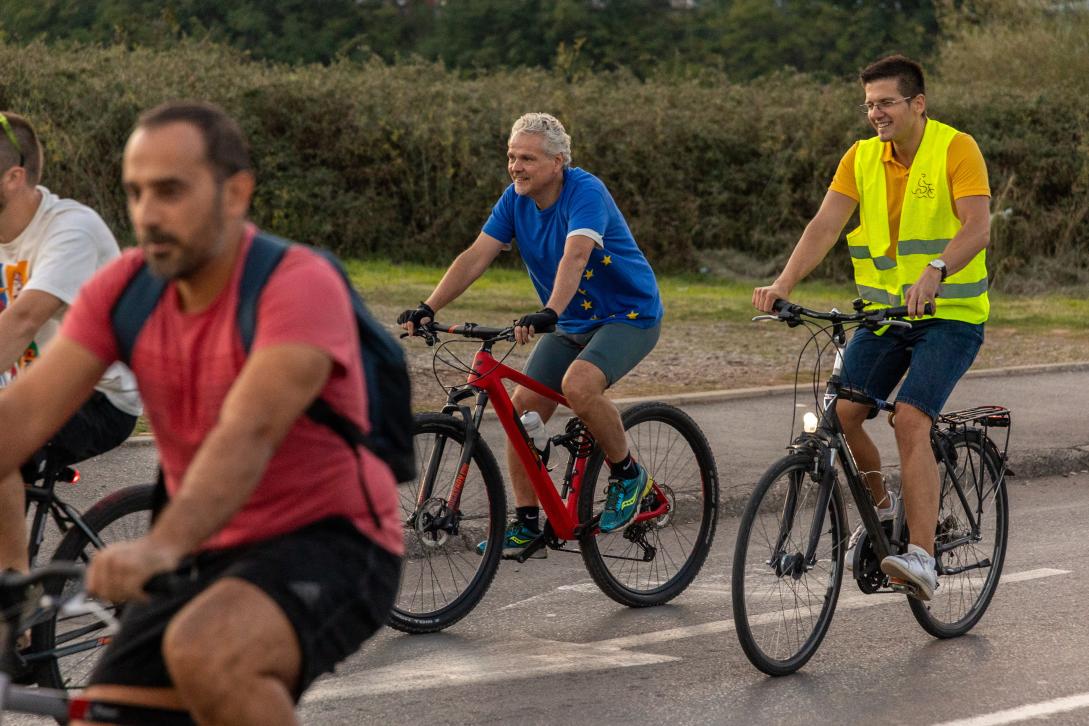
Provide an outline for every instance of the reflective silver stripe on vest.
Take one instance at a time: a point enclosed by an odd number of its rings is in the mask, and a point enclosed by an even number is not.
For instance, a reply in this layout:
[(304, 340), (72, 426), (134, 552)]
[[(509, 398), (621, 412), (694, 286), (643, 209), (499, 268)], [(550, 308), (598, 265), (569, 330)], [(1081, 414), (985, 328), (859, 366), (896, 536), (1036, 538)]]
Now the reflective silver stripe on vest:
[(891, 306), (896, 306), (900, 304), (900, 297), (895, 295), (890, 294), (884, 290), (867, 286), (857, 285), (858, 293), (864, 299), (876, 303)]
[(857, 259), (871, 259), (878, 270), (889, 270), (896, 268), (896, 261), (883, 255), (875, 258), (871, 258), (868, 246), (849, 245), (849, 251), (852, 258)]
[(945, 249), (950, 239), (935, 239), (933, 240), (902, 240), (898, 242), (897, 249), (899, 255), (914, 255), (919, 254), (932, 255), (941, 254)]
[(987, 291), (989, 287), (987, 278), (971, 283), (945, 283), (941, 284), (939, 292), (939, 297), (950, 298), (972, 298), (980, 296)]
[[(985, 278), (979, 281), (971, 283), (942, 283), (939, 288), (938, 295), (939, 298), (953, 299), (964, 299), (977, 297), (988, 291), (988, 280)], [(908, 289), (912, 286), (905, 283), (902, 287), (902, 293), (905, 299)]]

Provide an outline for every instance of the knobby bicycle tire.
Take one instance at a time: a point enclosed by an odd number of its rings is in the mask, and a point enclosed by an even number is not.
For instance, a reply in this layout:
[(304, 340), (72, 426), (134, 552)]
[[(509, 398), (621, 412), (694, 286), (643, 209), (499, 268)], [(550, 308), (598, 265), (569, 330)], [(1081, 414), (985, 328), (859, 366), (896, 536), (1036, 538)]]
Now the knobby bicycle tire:
[[(710, 550), (717, 524), (719, 487), (716, 463), (705, 436), (693, 419), (678, 408), (667, 404), (652, 402), (634, 406), (623, 413), (622, 418), (629, 440), (633, 457), (646, 469), (672, 507), (666, 514), (605, 534), (589, 527), (580, 537), (580, 551), (591, 577), (603, 592), (619, 603), (633, 607), (655, 606), (668, 602), (685, 590), (699, 572)], [(598, 480), (605, 459), (599, 449), (588, 464), (579, 495), (578, 510), (580, 522), (588, 522), (603, 499), (605, 478)], [(655, 509), (658, 495), (653, 491), (642, 500), (641, 508)], [(648, 562), (642, 558), (651, 551), (647, 547), (653, 547), (653, 556)]]
[(811, 477), (816, 462), (811, 452), (788, 455), (771, 466), (756, 485), (741, 519), (735, 548), (731, 581), (732, 608), (737, 636), (749, 662), (768, 675), (781, 676), (795, 672), (807, 662), (817, 650), (831, 623), (842, 583), (847, 528), (843, 500), (838, 486), (833, 486), (827, 509), (820, 516), (821, 533), (813, 564), (803, 565), (821, 484)]
[[(1004, 478), (998, 480), (1002, 470), (1001, 461), (992, 443), (981, 431), (970, 429), (950, 435), (949, 440), (955, 459), (955, 472), (950, 472), (939, 457), (941, 484), (936, 542), (964, 542), (941, 556), (945, 568), (971, 566), (989, 560), (990, 566), (939, 577), (939, 586), (929, 602), (908, 598), (913, 615), (925, 631), (938, 638), (950, 638), (965, 634), (976, 625), (987, 609), (999, 582), (1006, 552), (1008, 532), (1008, 503)], [(960, 499), (952, 485), (952, 476), (956, 476), (978, 522), (978, 533), (973, 536)]]
[[(425, 514), (439, 514), (454, 481), (466, 434), (464, 421), (453, 416), (432, 413), (417, 415), (414, 420), (413, 438), (419, 467), (419, 479), (398, 486), (402, 518), (405, 523), (404, 541), (406, 550), (397, 600), (390, 616), (389, 625), (408, 634), (434, 632), (449, 627), (467, 615), (482, 599), (495, 576), (502, 551), (506, 512), (505, 494), (500, 470), (493, 454), (482, 437), (476, 441), (470, 468), (465, 480), (460, 509), (461, 516), (456, 534), (418, 529), (412, 518), (416, 512), (417, 497), (427, 478), (432, 454), (442, 441), (442, 456), (436, 465), (430, 502)], [(476, 553), (480, 541), (487, 542), (483, 555)]]
[[(92, 615), (67, 617), (59, 614), (34, 626), (31, 633), (32, 653), (36, 657), (35, 679), (43, 688), (82, 688), (108, 639), (100, 632), (105, 627)], [(150, 525), (154, 484), (133, 485), (117, 491), (98, 501), (82, 515), (82, 520), (104, 544), (133, 539), (146, 533)], [(72, 526), (59, 543), (52, 560), (87, 564), (98, 547), (79, 526)], [(109, 603), (102, 604), (119, 617), (121, 606)], [(52, 653), (50, 657), (41, 658), (47, 651)], [(76, 587), (74, 583), (64, 587)]]

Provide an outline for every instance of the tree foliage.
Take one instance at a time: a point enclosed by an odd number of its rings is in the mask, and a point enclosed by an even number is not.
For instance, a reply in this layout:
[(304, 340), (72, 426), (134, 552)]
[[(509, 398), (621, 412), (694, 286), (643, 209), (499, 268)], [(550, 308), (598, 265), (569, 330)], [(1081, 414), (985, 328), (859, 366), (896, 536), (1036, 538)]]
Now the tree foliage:
[(226, 4), (218, 0), (45, 0), (0, 0), (0, 28), (7, 39), (22, 44), (36, 39), (165, 48), (185, 37), (227, 43), (257, 58), (293, 64), (329, 63), (340, 57), (364, 59), (373, 53), (388, 62), (415, 55), (463, 70), (561, 66), (566, 71), (628, 69), (642, 78), (660, 68), (681, 69), (712, 67), (742, 81), (785, 68), (832, 77), (850, 75), (874, 58), (893, 49), (924, 58), (934, 49), (939, 29), (933, 0), (702, 0), (694, 3), (665, 0), (293, 0), (237, 0)]

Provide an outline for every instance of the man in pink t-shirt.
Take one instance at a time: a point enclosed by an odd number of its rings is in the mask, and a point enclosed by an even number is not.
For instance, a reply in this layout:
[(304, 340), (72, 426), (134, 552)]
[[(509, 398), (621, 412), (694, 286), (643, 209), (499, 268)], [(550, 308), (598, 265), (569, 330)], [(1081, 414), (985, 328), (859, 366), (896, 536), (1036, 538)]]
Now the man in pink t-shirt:
[[(139, 248), (128, 251), (83, 286), (48, 355), (0, 396), (0, 415), (23, 411), (26, 424), (10, 432), (0, 456), (0, 475), (15, 467), (69, 416), (120, 353), (110, 318), (117, 299), (143, 264), (168, 286), (135, 341), (130, 359), (160, 451), (168, 500), (147, 537), (106, 547), (91, 563), (86, 582), (90, 592), (115, 601), (133, 600), (91, 680), (88, 697), (187, 710), (201, 723), (244, 724), (293, 723), (295, 702), (312, 681), (354, 651), (384, 623), (397, 592), (402, 542), (395, 483), (388, 467), (368, 450), (351, 448), (336, 433), (303, 414), (318, 396), (365, 431), (369, 428), (357, 334), (348, 293), (335, 268), (302, 246), (291, 246), (260, 294), (253, 345), (247, 355), (235, 323), (241, 265), (258, 231), (245, 220), (255, 183), (244, 138), (235, 121), (210, 103), (167, 103), (142, 115), (124, 150), (123, 180)], [(141, 590), (151, 575), (173, 571), (186, 575), (171, 593), (147, 598)]]

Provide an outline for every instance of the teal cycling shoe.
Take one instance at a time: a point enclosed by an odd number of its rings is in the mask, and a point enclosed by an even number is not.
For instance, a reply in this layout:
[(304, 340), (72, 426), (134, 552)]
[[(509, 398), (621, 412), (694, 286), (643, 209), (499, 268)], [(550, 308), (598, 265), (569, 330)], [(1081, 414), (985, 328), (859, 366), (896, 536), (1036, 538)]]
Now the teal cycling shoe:
[(606, 499), (599, 523), (600, 532), (610, 532), (621, 528), (628, 524), (637, 511), (640, 500), (651, 491), (654, 482), (642, 465), (637, 464), (638, 470), (637, 476), (629, 479), (617, 479), (610, 477), (606, 494)]
[[(504, 534), (502, 556), (506, 559), (512, 559), (518, 557), (541, 533), (534, 531), (518, 520), (514, 520), (508, 524)], [(547, 557), (547, 548), (542, 548), (531, 554), (530, 559), (542, 559)], [(487, 540), (478, 543), (476, 550), (479, 555), (483, 556), (487, 545)]]

